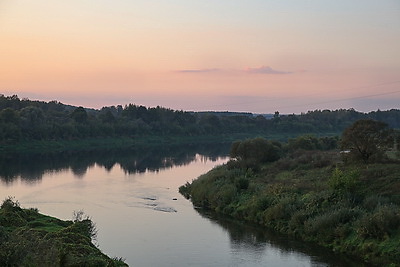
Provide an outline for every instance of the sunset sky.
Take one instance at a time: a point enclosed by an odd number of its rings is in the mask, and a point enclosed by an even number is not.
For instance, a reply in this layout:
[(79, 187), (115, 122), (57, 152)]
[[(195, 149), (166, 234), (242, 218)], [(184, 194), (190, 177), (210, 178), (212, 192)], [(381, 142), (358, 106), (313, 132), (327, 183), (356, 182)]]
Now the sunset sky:
[(400, 107), (400, 0), (394, 0), (239, 0), (164, 0), (79, 0), (64, 1), (56, 0), (0, 0), (0, 93), (6, 95), (14, 94), (34, 100), (57, 100), (67, 104), (98, 108), (112, 105), (134, 103), (139, 105), (164, 107), (187, 110), (223, 110), (262, 113), (298, 113), (318, 109), (354, 108), (360, 111), (383, 110)]

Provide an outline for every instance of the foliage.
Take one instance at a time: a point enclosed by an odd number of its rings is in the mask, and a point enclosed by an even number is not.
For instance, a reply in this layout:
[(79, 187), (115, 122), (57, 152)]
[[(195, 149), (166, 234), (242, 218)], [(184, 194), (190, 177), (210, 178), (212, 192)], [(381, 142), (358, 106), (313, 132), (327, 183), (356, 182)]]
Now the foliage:
[(369, 119), (365, 120), (359, 120), (349, 127), (344, 130), (341, 141), (341, 146), (342, 150), (349, 150), (349, 154), (355, 158), (363, 160), (366, 164), (374, 156), (381, 158), (385, 149), (389, 146), (393, 146), (393, 140), (388, 129), (388, 125), (386, 123)]
[(1, 205), (0, 214), (0, 266), (127, 266), (121, 259), (111, 259), (102, 253), (91, 241), (91, 232), (90, 228), (93, 224), (90, 219), (85, 219), (74, 221), (64, 221), (38, 213), (37, 209), (24, 209), (19, 206), (19, 203), (9, 196)]
[(1, 205), (0, 208), (6, 211), (13, 211), (15, 209), (19, 209), (20, 207), (20, 205), (17, 199), (16, 201), (15, 198), (10, 196), (6, 198)]
[(398, 178), (400, 173), (400, 164), (395, 160), (366, 165), (341, 162), (339, 150), (326, 150), (320, 145), (320, 139), (306, 136), (279, 146), (282, 153), (279, 160), (269, 161), (252, 159), (256, 162), (252, 168), (238, 162), (254, 155), (263, 155), (259, 150), (260, 145), (250, 145), (258, 142), (248, 140), (242, 141), (248, 146), (242, 153), (237, 153), (242, 142), (236, 142), (232, 147), (231, 155), (237, 158), (214, 169), (180, 188), (180, 192), (192, 201), (194, 205), (232, 216), (240, 220), (251, 221), (283, 233), (308, 241), (314, 242), (340, 252), (360, 257), (371, 265), (397, 265), (400, 261), (398, 250), (400, 246), (400, 182)]
[(344, 172), (338, 168), (335, 168), (332, 175), (328, 181), (331, 188), (335, 191), (341, 194), (348, 192), (353, 193), (358, 185), (359, 181), (360, 174), (358, 170), (349, 170)]
[(312, 135), (301, 135), (303, 136), (299, 136), (296, 138), (289, 138), (286, 149), (289, 151), (304, 150), (331, 150), (337, 148), (337, 145), (338, 141), (337, 137), (326, 137), (318, 138)]
[[(240, 134), (250, 137), (261, 136), (283, 140), (300, 135), (313, 133), (317, 136), (331, 136), (337, 134), (357, 120), (369, 118), (384, 121), (394, 128), (400, 128), (400, 110), (396, 110), (373, 112), (367, 114), (358, 112), (352, 109), (341, 109), (333, 111), (325, 110), (317, 110), (297, 115), (292, 114), (288, 115), (279, 114), (261, 115), (255, 116), (250, 113), (218, 112), (189, 112), (173, 110), (157, 106), (150, 108), (133, 104), (104, 107), (100, 110), (66, 105), (56, 101), (47, 102), (19, 99), (17, 95), (9, 96), (0, 95), (0, 146), (20, 144), (24, 142), (41, 141), (77, 140), (105, 138), (136, 138), (146, 136), (190, 136), (195, 137), (208, 135), (213, 136), (218, 135), (222, 138)], [(295, 150), (299, 148), (306, 149), (319, 149), (323, 146), (328, 149), (335, 145), (335, 140), (328, 137), (324, 142), (315, 143), (315, 137), (305, 136), (292, 142), (289, 147)]]
[(244, 141), (238, 141), (233, 143), (230, 153), (230, 157), (235, 159), (245, 166), (248, 167), (253, 167), (261, 163), (271, 162), (275, 161), (279, 159), (281, 155), (281, 147), (280, 143), (276, 142), (272, 142), (267, 140), (263, 138), (257, 138), (253, 139), (249, 139)]
[(82, 107), (77, 107), (70, 115), (70, 116), (75, 122), (80, 123), (86, 123), (88, 119), (88, 116), (86, 110)]
[(396, 233), (400, 227), (400, 214), (398, 206), (390, 205), (380, 205), (371, 213), (366, 214), (359, 220), (358, 225), (357, 232), (361, 237), (366, 238), (384, 239)]
[(80, 211), (74, 211), (73, 216), (73, 222), (76, 223), (81, 226), (81, 231), (85, 236), (89, 236), (93, 242), (97, 240), (97, 235), (98, 231), (95, 224), (88, 215), (85, 215), (83, 211), (79, 210)]

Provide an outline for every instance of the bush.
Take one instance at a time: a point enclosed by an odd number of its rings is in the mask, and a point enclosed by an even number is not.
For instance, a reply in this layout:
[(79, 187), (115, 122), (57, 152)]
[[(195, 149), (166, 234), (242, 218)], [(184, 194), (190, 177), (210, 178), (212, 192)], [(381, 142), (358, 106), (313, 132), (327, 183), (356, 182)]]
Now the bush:
[(17, 200), (13, 200), (16, 198), (9, 196), (3, 202), (1, 206), (1, 209), (3, 209), (7, 211), (13, 211), (15, 209), (19, 209), (20, 207), (20, 205), (18, 201)]
[(395, 232), (399, 230), (400, 224), (400, 213), (398, 207), (386, 205), (382, 206), (378, 206), (374, 212), (365, 214), (360, 220), (358, 224), (357, 232), (361, 237), (365, 238), (369, 238), (382, 239), (386, 236), (389, 236)]
[(276, 204), (269, 207), (265, 212), (265, 219), (267, 223), (270, 221), (286, 219), (289, 219), (292, 215), (297, 209), (297, 203), (295, 199), (290, 197), (287, 197), (280, 200)]
[(210, 190), (209, 198), (211, 206), (214, 209), (219, 208), (219, 209), (231, 203), (231, 202), (236, 195), (237, 193), (237, 189), (235, 185), (231, 184), (230, 185), (220, 186), (215, 190), (211, 191)]
[(242, 168), (255, 168), (261, 163), (272, 162), (278, 160), (281, 156), (282, 151), (280, 146), (276, 142), (272, 142), (267, 140), (263, 138), (256, 138), (242, 141), (238, 141), (233, 143), (231, 148), (230, 155), (231, 158), (235, 158), (240, 163)]
[(235, 182), (235, 184), (238, 190), (247, 190), (249, 186), (249, 179), (248, 179), (244, 177), (242, 177), (238, 178)]
[(299, 210), (294, 212), (289, 222), (289, 227), (290, 233), (294, 234), (296, 237), (296, 235), (301, 233), (304, 229), (304, 225), (307, 220), (309, 217), (309, 213), (305, 210)]
[(359, 179), (360, 175), (359, 171), (355, 170), (344, 172), (338, 168), (336, 168), (333, 172), (333, 173), (329, 180), (329, 184), (330, 186), (335, 192), (342, 193), (342, 194), (348, 192), (353, 193), (355, 190), (359, 182)]
[(179, 193), (183, 195), (186, 199), (190, 199), (191, 184), (188, 181), (186, 184), (179, 187)]
[(81, 210), (79, 211), (74, 211), (73, 216), (74, 227), (78, 230), (79, 233), (90, 238), (93, 242), (97, 239), (97, 235), (98, 229), (97, 231), (96, 225), (91, 219), (89, 216), (85, 215), (83, 211)]
[(0, 244), (1, 244), (8, 240), (9, 236), (9, 234), (6, 229), (6, 228), (0, 225)]
[(319, 239), (330, 242), (335, 237), (335, 233), (337, 233), (338, 228), (342, 228), (346, 224), (354, 220), (360, 216), (361, 212), (359, 209), (343, 208), (339, 208), (339, 209), (324, 213), (308, 220), (305, 223), (305, 232)]
[(381, 196), (373, 195), (365, 198), (362, 204), (362, 207), (366, 209), (367, 211), (371, 211), (375, 210), (375, 208), (381, 205), (388, 203), (388, 200)]
[(314, 150), (318, 148), (318, 140), (316, 137), (309, 135), (303, 135), (305, 136), (300, 136), (294, 139), (290, 139), (289, 138), (287, 147), (289, 151), (304, 150)]

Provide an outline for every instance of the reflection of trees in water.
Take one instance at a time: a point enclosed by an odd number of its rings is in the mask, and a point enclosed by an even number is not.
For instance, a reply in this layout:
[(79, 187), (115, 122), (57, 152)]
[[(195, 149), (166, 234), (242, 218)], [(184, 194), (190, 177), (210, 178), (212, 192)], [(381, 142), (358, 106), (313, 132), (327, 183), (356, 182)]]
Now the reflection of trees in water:
[(109, 172), (118, 163), (126, 173), (132, 174), (135, 173), (142, 173), (148, 171), (154, 172), (175, 166), (180, 166), (188, 164), (196, 159), (196, 155), (199, 154), (212, 160), (218, 159), (218, 157), (227, 155), (229, 149), (229, 145), (223, 144), (212, 144), (208, 145), (171, 146), (153, 147), (149, 148), (141, 147), (136, 149), (99, 151), (85, 152), (67, 152), (54, 154), (26, 154), (6, 155), (0, 156), (0, 180), (9, 184), (19, 177), (26, 182), (39, 181), (46, 172), (57, 172), (70, 169), (76, 177), (83, 177), (91, 166), (97, 165), (103, 167)]
[(243, 223), (234, 219), (208, 211), (200, 209), (195, 209), (199, 214), (213, 223), (223, 228), (229, 235), (232, 249), (236, 251), (247, 251), (256, 256), (260, 256), (270, 247), (279, 250), (283, 257), (292, 253), (297, 253), (309, 255), (313, 266), (364, 266), (364, 263), (346, 256), (336, 254), (325, 248), (312, 244), (297, 240), (275, 232), (261, 226), (250, 223)]
[(62, 158), (66, 155), (58, 155), (61, 157), (57, 158), (52, 155), (48, 155), (36, 154), (32, 155), (26, 154), (19, 154), (17, 155), (7, 155), (0, 158), (0, 177), (2, 181), (7, 182), (11, 182), (15, 179), (20, 176), (27, 180), (40, 180), (45, 172), (50, 170), (55, 171), (60, 171), (63, 169), (70, 167), (62, 163)]

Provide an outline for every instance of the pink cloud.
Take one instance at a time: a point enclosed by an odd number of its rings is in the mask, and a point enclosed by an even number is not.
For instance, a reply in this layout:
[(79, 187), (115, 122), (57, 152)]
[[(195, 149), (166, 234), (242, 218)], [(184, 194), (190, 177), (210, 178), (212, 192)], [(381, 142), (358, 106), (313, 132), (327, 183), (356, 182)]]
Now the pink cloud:
[(221, 70), (217, 68), (208, 68), (206, 69), (187, 69), (179, 70), (176, 72), (185, 73), (204, 73), (217, 72)]
[(184, 69), (175, 71), (175, 72), (182, 73), (190, 73), (201, 74), (206, 73), (204, 74), (211, 73), (234, 73), (261, 74), (269, 74), (273, 75), (280, 74), (290, 74), (294, 72), (277, 70), (272, 68), (268, 66), (262, 66), (260, 67), (252, 68), (248, 68), (244, 70), (232, 69), (207, 68), (199, 69)]
[(262, 74), (291, 74), (292, 72), (283, 71), (272, 69), (271, 67), (267, 66), (261, 66), (263, 67), (253, 68), (247, 68), (246, 71), (247, 73)]

